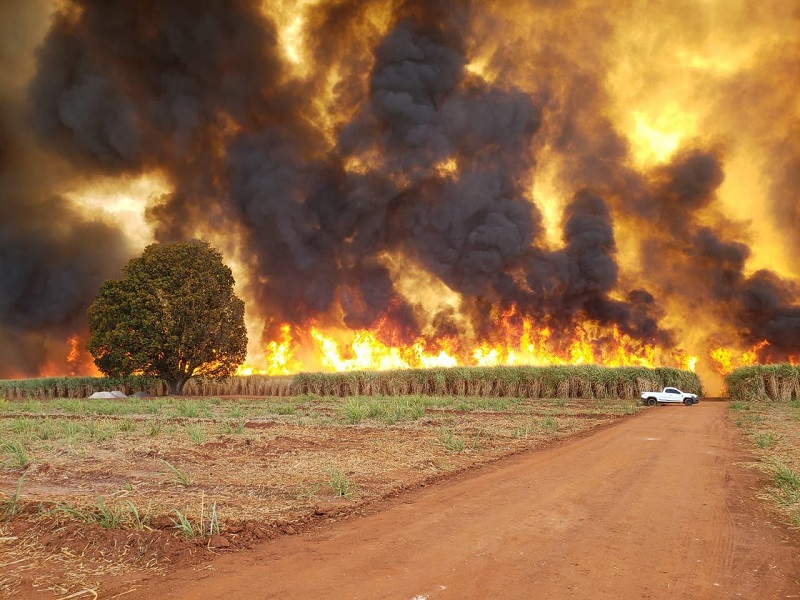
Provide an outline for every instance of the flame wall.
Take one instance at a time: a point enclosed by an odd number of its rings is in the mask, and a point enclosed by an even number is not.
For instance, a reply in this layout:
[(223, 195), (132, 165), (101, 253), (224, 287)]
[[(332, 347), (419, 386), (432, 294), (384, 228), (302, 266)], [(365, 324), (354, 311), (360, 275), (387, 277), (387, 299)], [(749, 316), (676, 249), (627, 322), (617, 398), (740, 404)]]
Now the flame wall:
[(687, 365), (697, 355), (700, 370), (722, 372), (739, 362), (797, 360), (800, 352), (800, 200), (799, 12), (794, 0), (754, 3), (729, 0), (674, 3), (562, 1), (447, 2), (427, 1), (132, 1), (77, 0), (2, 8), (2, 154), (0, 158), (0, 376), (74, 370), (66, 361), (72, 335), (86, 336), (85, 311), (103, 279), (119, 275), (123, 262), (148, 241), (202, 236), (223, 248), (246, 299), (254, 365), (261, 368), (348, 368), (323, 360), (325, 341), (348, 344), (344, 359), (355, 356), (359, 338), (420, 366), (428, 356), (476, 365), (493, 352), (500, 363), (524, 360)]

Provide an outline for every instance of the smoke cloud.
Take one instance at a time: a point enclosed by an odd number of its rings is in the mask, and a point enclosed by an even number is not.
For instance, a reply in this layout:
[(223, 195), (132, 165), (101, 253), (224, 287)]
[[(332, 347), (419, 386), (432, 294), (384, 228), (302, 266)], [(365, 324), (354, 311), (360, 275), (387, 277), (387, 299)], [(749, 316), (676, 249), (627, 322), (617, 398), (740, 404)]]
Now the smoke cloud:
[[(10, 30), (4, 31), (0, 70), (0, 223), (0, 339), (0, 375), (34, 375), (47, 370), (68, 372), (70, 365), (66, 364), (68, 338), (87, 330), (86, 310), (104, 280), (116, 275), (129, 253), (124, 234), (113, 225), (87, 217), (72, 207), (60, 193), (76, 175), (68, 166), (43, 154), (28, 133), (24, 85), (10, 74), (27, 70), (29, 61), (22, 52), (37, 26), (34, 16), (45, 19), (44, 6), (33, 3), (28, 7), (3, 5), (0, 21)], [(19, 28), (11, 30), (10, 23), (16, 23)]]
[[(28, 73), (2, 96), (0, 175), (0, 331), (4, 338), (0, 375), (39, 373), (53, 351), (45, 341), (85, 332), (85, 312), (103, 279), (115, 277), (132, 252), (120, 227), (88, 215), (60, 196), (71, 181), (96, 177), (141, 177), (158, 171), (172, 190), (150, 201), (146, 216), (159, 241), (205, 235), (241, 261), (248, 312), (263, 324), (263, 343), (276, 339), (280, 324), (375, 329), (391, 343), (461, 337), (463, 347), (494, 338), (498, 312), (530, 319), (566, 340), (580, 327), (599, 332), (594, 342), (601, 347), (613, 333), (668, 353), (686, 345), (685, 334), (702, 322), (701, 347), (684, 349), (703, 355), (717, 342), (745, 349), (766, 340), (761, 359), (778, 361), (800, 356), (800, 271), (768, 268), (752, 234), (754, 225), (726, 208), (730, 161), (741, 160), (736, 135), (764, 151), (764, 223), (785, 235), (787, 248), (798, 250), (798, 115), (783, 74), (799, 64), (796, 46), (777, 43), (735, 72), (706, 79), (711, 106), (701, 114), (718, 138), (685, 137), (657, 160), (641, 158), (643, 143), (625, 119), (625, 102), (667, 73), (655, 62), (628, 90), (614, 85), (640, 57), (625, 34), (628, 19), (653, 16), (643, 7), (618, 15), (587, 2), (440, 3), (331, 1), (295, 9), (301, 33), (290, 41), (286, 15), (259, 2), (69, 0), (28, 38), (41, 40)], [(405, 291), (389, 256), (424, 272), (461, 298), (460, 310), (444, 302), (432, 312)], [(675, 54), (711, 40), (713, 15), (706, 15), (677, 42), (660, 30), (648, 37)], [(777, 0), (754, 19), (758, 27), (787, 17)], [(751, 99), (753, 116), (745, 127), (737, 113), (740, 98)], [(778, 111), (787, 116), (779, 128), (766, 116)], [(665, 17), (663, 28), (685, 26)]]

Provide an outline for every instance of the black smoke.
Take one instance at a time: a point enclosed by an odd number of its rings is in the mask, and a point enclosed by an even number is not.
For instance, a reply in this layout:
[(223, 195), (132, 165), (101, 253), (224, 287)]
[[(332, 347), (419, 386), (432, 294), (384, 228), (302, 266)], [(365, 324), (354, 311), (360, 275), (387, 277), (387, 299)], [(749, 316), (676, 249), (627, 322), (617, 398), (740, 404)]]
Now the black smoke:
[(27, 30), (35, 28), (20, 13), (38, 14), (43, 7), (33, 4), (26, 7), (3, 6), (0, 16), (5, 24), (16, 23), (21, 29), (4, 31), (5, 36), (0, 59), (0, 339), (0, 376), (35, 375), (44, 370), (66, 370), (67, 337), (85, 332), (87, 325), (86, 310), (105, 279), (117, 275), (129, 252), (123, 233), (113, 226), (78, 211), (60, 193), (75, 179), (76, 173), (60, 160), (41, 151), (30, 135), (25, 90), (11, 75), (25, 68), (26, 61), (20, 53), (26, 42)]
[(717, 190), (724, 180), (722, 157), (710, 150), (695, 150), (677, 156), (673, 163), (655, 175), (652, 194), (648, 199), (647, 209), (639, 213), (653, 235), (642, 243), (644, 266), (662, 273), (661, 293), (685, 298), (685, 305), (692, 306), (698, 315), (711, 312), (728, 327), (721, 334), (733, 337), (732, 341), (750, 347), (766, 340), (770, 344), (761, 350), (761, 358), (777, 361), (796, 355), (800, 345), (800, 307), (797, 302), (800, 290), (795, 283), (767, 270), (747, 274), (747, 261), (751, 251), (747, 244), (740, 241), (742, 224), (724, 219), (716, 229), (702, 223), (697, 213), (715, 203)]
[[(386, 25), (375, 25), (368, 2), (336, 1), (309, 8), (304, 46), (307, 73), (296, 77), (281, 50), (276, 27), (256, 0), (206, 1), (71, 0), (56, 13), (39, 51), (27, 91), (3, 102), (1, 250), (0, 326), (20, 334), (80, 328), (100, 280), (116, 275), (129, 252), (115, 228), (82, 215), (58, 196), (62, 175), (41, 179), (32, 153), (19, 151), (22, 123), (34, 130), (42, 147), (72, 175), (134, 176), (158, 170), (174, 190), (151, 203), (147, 216), (162, 241), (230, 231), (225, 242), (247, 265), (249, 308), (263, 316), (268, 339), (280, 322), (339, 321), (354, 329), (392, 321), (391, 334), (411, 340), (431, 326), (440, 335), (465, 333), (447, 307), (426, 324), (413, 304), (398, 292), (384, 257), (402, 255), (460, 294), (477, 335), (492, 336), (494, 307), (534, 318), (566, 336), (586, 320), (667, 349), (680, 342), (663, 323), (666, 302), (694, 309), (746, 345), (767, 338), (775, 359), (798, 352), (798, 286), (768, 271), (748, 274), (749, 241), (740, 235), (740, 225), (714, 212), (717, 192), (725, 177), (724, 151), (710, 145), (686, 146), (668, 165), (644, 172), (633, 167), (628, 143), (609, 117), (604, 46), (614, 35), (602, 12), (582, 11), (576, 3), (535, 3), (543, 22), (562, 25), (536, 30), (536, 50), (521, 56), (512, 37), (498, 46), (488, 63), (495, 77), (479, 77), (468, 66), (479, 36), (502, 26), (502, 17), (477, 2), (396, 2)], [(544, 216), (532, 191), (535, 174), (555, 164), (562, 198), (561, 243), (554, 248), (546, 238)], [(791, 187), (795, 144), (788, 142), (788, 157), (776, 165), (775, 198)], [(627, 274), (621, 266), (618, 242), (632, 235), (641, 250), (636, 270)], [(773, 201), (774, 208), (788, 219), (798, 215), (791, 202)], [(321, 97), (334, 118), (320, 119)], [(578, 16), (582, 35), (572, 31)]]

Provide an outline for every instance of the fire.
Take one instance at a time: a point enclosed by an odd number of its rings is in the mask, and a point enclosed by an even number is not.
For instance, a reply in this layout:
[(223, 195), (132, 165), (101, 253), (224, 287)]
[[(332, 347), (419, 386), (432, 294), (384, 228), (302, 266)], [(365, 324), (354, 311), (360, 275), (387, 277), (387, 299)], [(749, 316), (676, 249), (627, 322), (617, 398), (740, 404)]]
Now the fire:
[(235, 375), (251, 375), (255, 374), (274, 375), (288, 375), (301, 370), (301, 364), (295, 358), (290, 324), (283, 324), (280, 328), (280, 336), (278, 340), (269, 341), (265, 350), (265, 358), (266, 368), (261, 369), (251, 365), (241, 365)]
[(273, 375), (285, 375), (301, 371), (341, 371), (470, 366), (597, 364), (608, 366), (634, 366), (655, 367), (665, 362), (672, 366), (694, 370), (699, 358), (681, 350), (669, 356), (661, 356), (654, 345), (642, 343), (619, 331), (616, 326), (604, 329), (588, 323), (575, 327), (572, 331), (555, 334), (550, 326), (536, 323), (533, 319), (519, 314), (514, 306), (494, 317), (495, 332), (490, 339), (461, 339), (442, 337), (436, 339), (420, 336), (406, 343), (389, 342), (386, 322), (382, 321), (374, 330), (363, 329), (355, 331), (337, 328), (325, 328), (317, 324), (309, 324), (307, 328), (280, 326), (280, 338), (268, 343), (264, 367), (244, 366), (237, 373), (243, 375), (257, 373)]
[[(90, 353), (85, 348), (85, 338), (78, 334), (71, 334), (64, 340), (53, 347), (52, 353), (54, 358), (48, 360), (39, 365), (36, 376), (41, 377), (88, 376), (95, 377), (103, 376), (97, 368)], [(20, 378), (29, 377), (30, 373), (17, 375), (12, 373), (9, 378)]]
[[(580, 364), (674, 366), (715, 376), (757, 362), (800, 360), (796, 314), (800, 308), (796, 188), (797, 136), (788, 135), (798, 117), (795, 87), (797, 12), (791, 0), (751, 4), (709, 0), (691, 14), (668, 4), (549, 3), (540, 11), (523, 2), (468, 3), (454, 11), (426, 2), (282, 0), (148, 11), (139, 4), (72, 1), (48, 3), (49, 18), (36, 25), (19, 10), (18, 70), (1, 76), (7, 93), (0, 101), (8, 114), (29, 114), (25, 123), (10, 123), (9, 156), (16, 158), (3, 200), (14, 252), (1, 253), (12, 265), (8, 289), (20, 291), (0, 318), (6, 373), (85, 374), (95, 371), (79, 340), (87, 332), (58, 329), (83, 314), (102, 279), (117, 277), (125, 258), (156, 239), (203, 237), (222, 249), (246, 305), (250, 361), (238, 372), (286, 375), (305, 370), (383, 369), (465, 365)], [(203, 31), (202, 53), (188, 43), (152, 43), (157, 31)], [(383, 322), (361, 329), (382, 311), (412, 324), (401, 336)], [(40, 172), (51, 155), (65, 166)], [(760, 309), (753, 298), (773, 299), (775, 306)], [(582, 191), (598, 197), (598, 202), (576, 202)], [(114, 23), (131, 24), (119, 40)], [(188, 82), (177, 90), (158, 82)]]
[(53, 361), (48, 361), (40, 367), (39, 377), (57, 377), (63, 374), (63, 370)]
[(434, 167), (439, 177), (444, 178), (453, 177), (457, 175), (458, 171), (458, 161), (454, 158), (450, 158), (439, 163)]
[(361, 370), (372, 369), (383, 370), (409, 367), (408, 363), (401, 357), (399, 348), (387, 346), (378, 341), (373, 333), (368, 331), (360, 331), (355, 334), (355, 338), (348, 347), (343, 348), (331, 337), (326, 335), (315, 328), (311, 328), (311, 334), (314, 339), (318, 343), (322, 353), (321, 357), (323, 365), (337, 371)]
[(68, 341), (70, 346), (70, 350), (67, 356), (67, 362), (69, 366), (70, 370), (70, 376), (74, 376), (76, 372), (77, 364), (79, 360), (80, 356), (78, 347), (79, 339), (77, 336), (71, 336)]
[[(67, 368), (70, 376), (88, 376), (97, 377), (103, 376), (94, 363), (93, 357), (85, 348), (85, 341), (80, 335), (74, 335), (68, 338), (69, 351), (66, 358)], [(61, 367), (58, 374), (63, 374), (65, 368)]]
[(698, 356), (689, 354), (688, 352), (682, 349), (680, 349), (673, 352), (672, 355), (674, 361), (678, 366), (680, 368), (694, 372), (696, 372), (697, 365), (699, 360)]
[(759, 363), (760, 352), (768, 347), (769, 343), (766, 339), (747, 350), (738, 353), (731, 348), (723, 347), (714, 348), (710, 350), (709, 355), (713, 363), (715, 371), (722, 375), (727, 375), (737, 368), (747, 366), (751, 366)]

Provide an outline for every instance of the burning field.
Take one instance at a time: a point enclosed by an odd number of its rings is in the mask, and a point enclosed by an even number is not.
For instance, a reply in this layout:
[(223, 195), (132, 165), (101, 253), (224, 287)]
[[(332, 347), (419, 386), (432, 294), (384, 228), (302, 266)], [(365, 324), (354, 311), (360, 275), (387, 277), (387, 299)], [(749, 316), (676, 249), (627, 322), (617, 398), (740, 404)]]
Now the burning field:
[(37, 0), (0, 7), (3, 34), (0, 49), (0, 378), (96, 373), (85, 350), (86, 310), (104, 279), (119, 277), (123, 263), (149, 242), (202, 237), (219, 246), (236, 275), (238, 292), (245, 300), (251, 345), (242, 373), (289, 374), (301, 371), (533, 364), (660, 365), (696, 369), (715, 392), (714, 376), (748, 363), (800, 362), (800, 201), (800, 113), (798, 87), (800, 12), (793, 0), (616, 4), (585, 1), (458, 2), (314, 0), (255, 2)]

